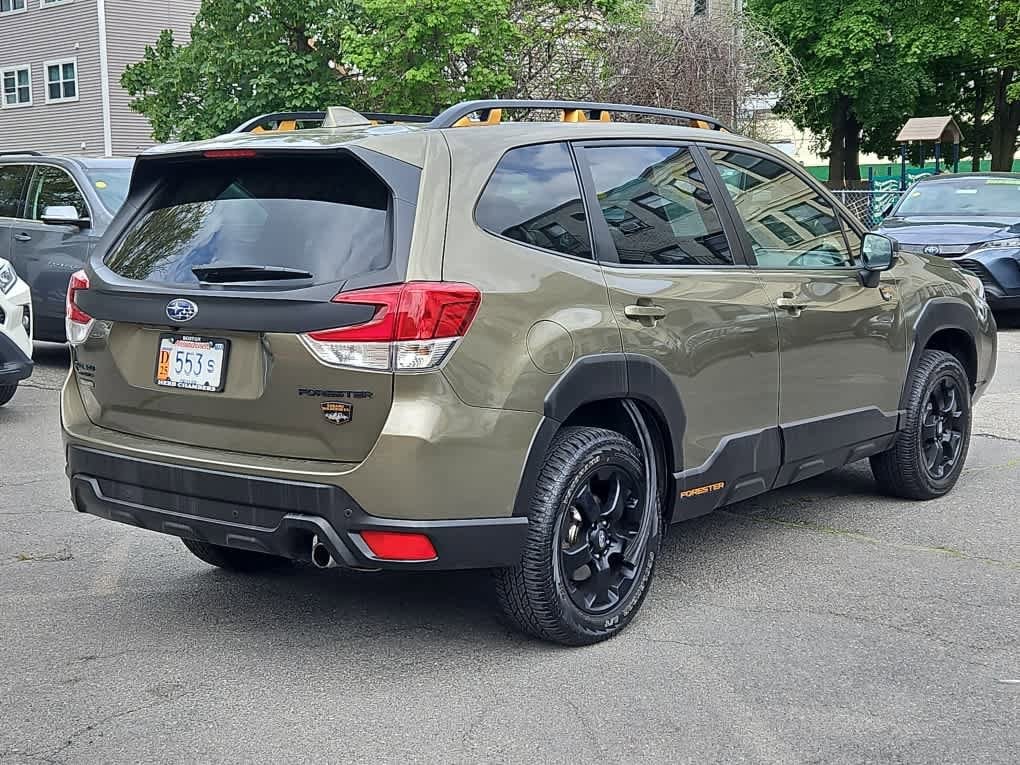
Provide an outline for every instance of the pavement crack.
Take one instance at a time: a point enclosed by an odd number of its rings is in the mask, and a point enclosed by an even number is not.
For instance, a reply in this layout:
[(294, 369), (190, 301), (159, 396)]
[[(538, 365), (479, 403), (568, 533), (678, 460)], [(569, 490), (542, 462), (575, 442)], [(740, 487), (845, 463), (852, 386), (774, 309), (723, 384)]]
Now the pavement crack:
[(1020, 438), (1004, 436), (991, 433), (972, 433), (972, 437), (977, 437), (986, 438), (1020, 444)]
[(976, 555), (957, 549), (946, 547), (918, 545), (885, 540), (858, 532), (796, 521), (765, 517), (757, 514), (747, 515), (724, 510), (717, 510), (716, 512), (735, 518), (763, 524), (827, 535), (844, 539), (907, 552), (924, 553), (972, 561), (1010, 570), (1020, 571), (1020, 562), (1003, 560), (989, 557)]
[[(921, 638), (948, 647), (976, 652), (999, 649), (1003, 646), (989, 647), (954, 641), (934, 632), (912, 629), (903, 625), (850, 612), (824, 609), (794, 608), (753, 608), (732, 606), (711, 601), (700, 601), (703, 605), (739, 613), (756, 614), (778, 614), (796, 616), (806, 615), (841, 620), (863, 625), (885, 628), (906, 636)], [(957, 660), (974, 666), (987, 667), (986, 663), (978, 661), (968, 656), (956, 656)]]
[(190, 692), (159, 698), (149, 703), (136, 706), (119, 712), (113, 713), (73, 731), (60, 746), (49, 752), (30, 753), (26, 756), (55, 763), (60, 762), (56, 757), (75, 744), (78, 739), (87, 734), (93, 732), (114, 721), (152, 708), (178, 700), (194, 693)]

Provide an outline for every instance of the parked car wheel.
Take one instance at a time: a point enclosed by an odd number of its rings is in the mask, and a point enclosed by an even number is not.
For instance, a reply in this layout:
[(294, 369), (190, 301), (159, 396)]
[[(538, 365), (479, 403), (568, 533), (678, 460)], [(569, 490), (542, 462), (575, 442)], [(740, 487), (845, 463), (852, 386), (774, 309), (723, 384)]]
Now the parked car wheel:
[[(620, 433), (597, 428), (567, 427), (554, 440), (538, 480), (529, 516), (529, 536), (523, 559), (518, 566), (496, 571), (497, 594), (501, 607), (513, 625), (539, 638), (568, 645), (584, 645), (604, 640), (620, 632), (636, 615), (651, 582), (660, 537), (658, 518), (645, 515), (659, 513), (658, 489), (647, 485), (639, 449)], [(646, 492), (654, 493), (648, 503)]]
[(961, 474), (968, 452), (971, 433), (971, 401), (970, 386), (965, 370), (955, 357), (943, 351), (925, 351), (909, 383), (909, 395), (905, 425), (892, 449), (871, 458), (872, 471), (882, 490), (894, 496), (922, 500), (943, 496), (952, 489)]
[(15, 385), (0, 386), (0, 406), (7, 404), (13, 397), (18, 387), (15, 383)]

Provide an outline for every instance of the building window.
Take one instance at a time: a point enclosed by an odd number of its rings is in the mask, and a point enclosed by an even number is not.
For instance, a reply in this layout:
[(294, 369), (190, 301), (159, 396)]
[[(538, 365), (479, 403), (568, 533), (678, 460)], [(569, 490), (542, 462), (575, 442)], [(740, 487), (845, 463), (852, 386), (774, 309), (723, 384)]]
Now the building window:
[(72, 101), (78, 101), (77, 63), (75, 58), (61, 61), (52, 61), (44, 63), (44, 67), (46, 74), (46, 99), (48, 103)]
[(23, 12), (26, 7), (26, 0), (0, 0), (0, 14)]
[(5, 107), (31, 106), (32, 102), (31, 85), (31, 68), (27, 66), (12, 67), (0, 70), (0, 88), (2, 88), (2, 100), (0, 100), (0, 106)]
[(40, 8), (45, 8), (53, 6), (60, 5), (74, 1), (72, 0), (40, 0)]
[(708, 0), (694, 0), (693, 5), (693, 16), (699, 16), (706, 15), (708, 11)]

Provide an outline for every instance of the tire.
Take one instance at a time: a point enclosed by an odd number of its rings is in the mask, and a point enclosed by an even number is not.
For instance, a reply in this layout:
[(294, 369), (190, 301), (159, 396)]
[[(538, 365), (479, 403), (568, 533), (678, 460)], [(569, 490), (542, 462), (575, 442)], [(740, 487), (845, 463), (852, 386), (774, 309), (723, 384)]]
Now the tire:
[(0, 406), (7, 404), (14, 396), (18, 386), (16, 384), (12, 385), (0, 386)]
[(292, 562), (288, 559), (272, 555), (257, 552), (214, 545), (192, 539), (181, 539), (189, 551), (202, 561), (225, 570), (242, 573), (259, 573), (285, 569), (292, 566)]
[[(944, 496), (954, 487), (964, 467), (971, 437), (971, 388), (965, 370), (955, 357), (946, 352), (927, 350), (922, 355), (909, 383), (905, 425), (901, 430), (892, 448), (871, 458), (872, 471), (881, 490), (890, 495), (909, 499), (926, 500)], [(951, 463), (931, 466), (933, 454), (941, 458), (951, 454)]]
[[(541, 639), (567, 645), (586, 645), (605, 640), (621, 632), (635, 616), (648, 592), (660, 541), (660, 500), (657, 487), (648, 487), (640, 451), (632, 442), (617, 432), (597, 428), (566, 427), (554, 438), (535, 486), (529, 514), (528, 538), (521, 564), (494, 572), (498, 602), (512, 626)], [(614, 600), (613, 586), (604, 591), (603, 584), (619, 579)], [(650, 502), (646, 502), (645, 492), (651, 491)]]

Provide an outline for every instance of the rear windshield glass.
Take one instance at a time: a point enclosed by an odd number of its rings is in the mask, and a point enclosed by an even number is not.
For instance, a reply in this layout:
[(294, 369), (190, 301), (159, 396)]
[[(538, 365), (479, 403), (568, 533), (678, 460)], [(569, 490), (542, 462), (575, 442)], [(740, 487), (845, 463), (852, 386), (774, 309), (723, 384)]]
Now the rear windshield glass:
[(897, 215), (945, 215), (949, 214), (982, 215), (1003, 215), (1020, 216), (1020, 177), (983, 177), (979, 176), (919, 183), (907, 193), (896, 212)]
[(123, 168), (90, 168), (86, 170), (86, 174), (104, 207), (112, 213), (117, 213), (127, 196), (130, 180), (131, 170), (128, 166)]
[(391, 254), (388, 227), (389, 191), (383, 182), (353, 156), (335, 156), (330, 158), (212, 159), (189, 165), (175, 166), (148, 209), (108, 254), (104, 263), (119, 275), (130, 279), (186, 284), (201, 281), (194, 269), (213, 266), (223, 269), (240, 266), (308, 272), (320, 284), (348, 279), (353, 276), (387, 268)]

